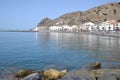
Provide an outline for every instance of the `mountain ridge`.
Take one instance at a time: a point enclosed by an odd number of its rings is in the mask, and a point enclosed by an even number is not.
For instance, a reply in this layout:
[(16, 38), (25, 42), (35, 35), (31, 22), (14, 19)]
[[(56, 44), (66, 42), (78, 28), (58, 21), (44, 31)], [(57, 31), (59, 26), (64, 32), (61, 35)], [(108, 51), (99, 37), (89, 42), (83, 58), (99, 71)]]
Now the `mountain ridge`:
[(110, 2), (112, 3), (105, 4), (98, 6), (95, 7), (87, 10), (85, 11), (80, 11), (72, 12), (64, 14), (57, 18), (52, 20), (53, 19), (47, 18), (45, 18), (40, 21), (37, 26), (38, 27), (47, 27), (57, 25), (67, 25), (71, 26), (73, 25), (77, 25), (77, 26), (87, 22), (92, 22), (96, 24), (98, 24), (105, 21), (110, 20), (120, 20), (120, 2)]

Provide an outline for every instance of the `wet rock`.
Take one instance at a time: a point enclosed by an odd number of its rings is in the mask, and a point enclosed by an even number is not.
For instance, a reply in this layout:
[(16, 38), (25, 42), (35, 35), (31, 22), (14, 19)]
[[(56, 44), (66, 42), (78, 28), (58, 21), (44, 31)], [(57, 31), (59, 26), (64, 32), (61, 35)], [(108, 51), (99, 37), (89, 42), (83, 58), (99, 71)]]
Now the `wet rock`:
[(92, 63), (87, 65), (81, 68), (87, 70), (91, 70), (100, 69), (101, 67), (101, 63), (99, 62), (94, 62), (96, 63)]
[(6, 69), (0, 73), (0, 80), (19, 80), (14, 76), (16, 72), (16, 70), (19, 70), (16, 68), (9, 68), (7, 69)]
[(98, 80), (120, 80), (120, 69), (97, 69), (99, 70), (95, 70), (91, 71), (96, 78)]
[(22, 79), (19, 80), (44, 80), (44, 77), (38, 73), (33, 73), (29, 75)]
[(70, 71), (64, 76), (63, 76), (61, 80), (95, 80), (95, 79), (94, 75), (89, 72), (90, 71), (82, 70), (78, 70), (76, 71)]
[(1, 73), (0, 78), (0, 80), (18, 80), (14, 75), (13, 73)]
[(28, 75), (33, 73), (33, 70), (21, 70), (19, 71), (15, 74), (16, 79), (17, 78), (23, 78), (27, 76)]
[(117, 74), (111, 73), (105, 73), (105, 74), (98, 78), (98, 80), (120, 80), (120, 77), (117, 76)]
[(62, 70), (61, 72), (60, 70), (59, 78), (62, 78), (67, 72), (67, 70)]
[(98, 69), (96, 70), (90, 70), (92, 71), (84, 70), (70, 71), (64, 76), (63, 76), (61, 80), (120, 80), (120, 69)]
[(57, 71), (59, 70), (54, 69), (51, 69), (44, 71), (44, 74), (43, 72), (45, 79), (46, 80), (57, 80), (67, 73), (67, 70)]
[(113, 69), (120, 69), (120, 62), (104, 62), (106, 63), (102, 63), (102, 68)]

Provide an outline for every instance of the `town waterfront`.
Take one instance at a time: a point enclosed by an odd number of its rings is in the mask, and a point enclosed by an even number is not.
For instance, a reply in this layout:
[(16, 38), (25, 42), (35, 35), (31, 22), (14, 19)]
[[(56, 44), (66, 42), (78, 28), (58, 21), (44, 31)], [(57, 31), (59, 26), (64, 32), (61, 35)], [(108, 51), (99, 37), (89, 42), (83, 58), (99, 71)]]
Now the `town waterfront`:
[(94, 62), (98, 61), (102, 63), (107, 63), (112, 62), (119, 63), (120, 61), (120, 57), (119, 59), (120, 53), (119, 55), (120, 49), (120, 38), (111, 37), (103, 36), (92, 35), (84, 34), (70, 33), (66, 33), (46, 32), (0, 32), (0, 71), (2, 71), (9, 68), (20, 68), (20, 69), (24, 68), (31, 69), (35, 69), (44, 70), (49, 68), (64, 69), (72, 70), (73, 69), (79, 69), (84, 65)]

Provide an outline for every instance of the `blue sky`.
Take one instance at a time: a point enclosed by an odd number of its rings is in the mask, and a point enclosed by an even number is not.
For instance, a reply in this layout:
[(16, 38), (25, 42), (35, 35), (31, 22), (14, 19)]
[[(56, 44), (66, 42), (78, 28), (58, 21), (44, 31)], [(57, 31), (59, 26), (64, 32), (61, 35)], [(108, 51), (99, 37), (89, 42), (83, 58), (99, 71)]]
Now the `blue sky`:
[(0, 29), (19, 29), (23, 30), (24, 29), (30, 29), (35, 27), (41, 19), (45, 17), (50, 17), (48, 18), (54, 19), (66, 13), (77, 11), (84, 11), (86, 10), (94, 7), (97, 6), (111, 2), (120, 2), (120, 0), (0, 0)]

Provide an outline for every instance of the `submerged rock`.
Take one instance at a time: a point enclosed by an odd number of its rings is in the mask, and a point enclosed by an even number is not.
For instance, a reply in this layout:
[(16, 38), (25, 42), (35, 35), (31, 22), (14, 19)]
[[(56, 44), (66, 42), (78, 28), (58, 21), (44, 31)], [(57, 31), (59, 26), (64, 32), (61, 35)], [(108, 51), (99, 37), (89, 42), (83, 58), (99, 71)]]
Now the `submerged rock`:
[(64, 76), (63, 76), (61, 80), (95, 80), (95, 78), (93, 74), (86, 70), (73, 70), (75, 71), (70, 71)]
[(70, 71), (64, 76), (63, 76), (61, 80), (120, 80), (120, 69), (98, 69), (96, 70), (90, 70), (92, 71), (84, 70)]
[(54, 69), (51, 69), (44, 71), (44, 74), (45, 80), (57, 80), (67, 73), (67, 70), (57, 71), (59, 70)]
[(8, 68), (4, 70), (5, 71), (0, 72), (0, 80), (19, 80), (14, 76), (16, 72), (18, 69), (19, 68)]
[(19, 71), (15, 74), (16, 79), (17, 78), (23, 78), (27, 76), (28, 75), (33, 73), (33, 70), (21, 70)]
[(101, 67), (101, 63), (99, 62), (94, 62), (96, 63), (92, 63), (87, 65), (82, 68), (83, 69), (87, 70), (91, 70), (100, 69)]
[(98, 80), (120, 80), (120, 69), (97, 69), (99, 70), (94, 70), (90, 72), (93, 73), (93, 74), (96, 78)]

